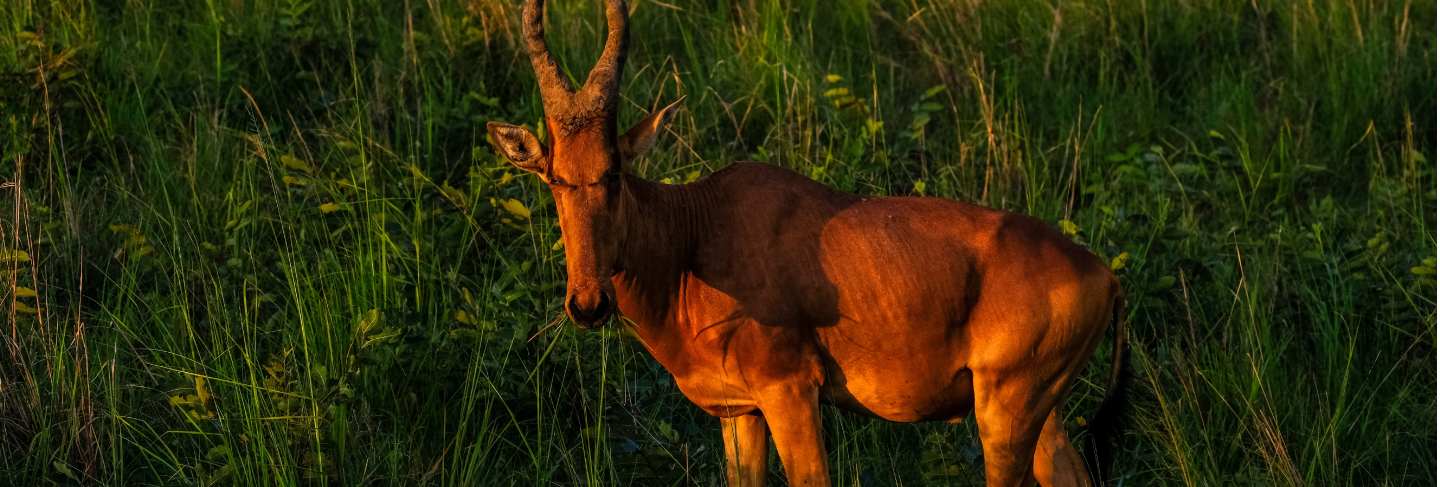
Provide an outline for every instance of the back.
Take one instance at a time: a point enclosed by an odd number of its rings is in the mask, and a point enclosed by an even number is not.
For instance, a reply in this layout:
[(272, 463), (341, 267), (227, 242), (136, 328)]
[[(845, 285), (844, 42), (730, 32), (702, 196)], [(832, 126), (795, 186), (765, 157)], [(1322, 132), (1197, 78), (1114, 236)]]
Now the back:
[(788, 170), (766, 164), (738, 163), (695, 184), (715, 201), (712, 207), (726, 213), (711, 215), (710, 235), (697, 250), (695, 275), (707, 284), (737, 299), (743, 313), (765, 325), (828, 327), (842, 320), (910, 323), (963, 320), (986, 268), (1005, 274), (1026, 274), (1057, 264), (1078, 268), (1095, 257), (1043, 223), (1030, 217), (939, 198), (905, 197), (862, 197), (834, 190)]

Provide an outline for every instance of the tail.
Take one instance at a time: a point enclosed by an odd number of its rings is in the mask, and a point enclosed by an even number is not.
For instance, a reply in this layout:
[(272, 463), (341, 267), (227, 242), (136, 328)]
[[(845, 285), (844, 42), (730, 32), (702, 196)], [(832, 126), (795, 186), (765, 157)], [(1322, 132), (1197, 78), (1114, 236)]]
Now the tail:
[(1125, 300), (1123, 291), (1117, 291), (1113, 305), (1112, 316), (1114, 348), (1107, 392), (1099, 408), (1088, 423), (1089, 443), (1085, 460), (1095, 485), (1104, 485), (1110, 477), (1110, 470), (1114, 457), (1112, 443), (1124, 418), (1128, 404), (1125, 395), (1131, 373), (1129, 366), (1129, 350), (1126, 343)]

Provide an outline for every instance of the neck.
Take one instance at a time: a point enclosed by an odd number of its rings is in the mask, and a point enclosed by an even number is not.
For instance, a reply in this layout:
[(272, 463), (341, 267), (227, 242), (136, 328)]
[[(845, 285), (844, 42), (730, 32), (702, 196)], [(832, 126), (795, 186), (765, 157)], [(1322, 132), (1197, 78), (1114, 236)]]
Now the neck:
[(675, 186), (654, 183), (626, 174), (623, 208), (626, 230), (620, 258), (620, 271), (614, 280), (618, 303), (626, 317), (633, 321), (642, 341), (650, 342), (672, 324), (684, 280), (692, 269), (693, 256), (706, 228), (709, 216), (706, 190), (695, 185)]

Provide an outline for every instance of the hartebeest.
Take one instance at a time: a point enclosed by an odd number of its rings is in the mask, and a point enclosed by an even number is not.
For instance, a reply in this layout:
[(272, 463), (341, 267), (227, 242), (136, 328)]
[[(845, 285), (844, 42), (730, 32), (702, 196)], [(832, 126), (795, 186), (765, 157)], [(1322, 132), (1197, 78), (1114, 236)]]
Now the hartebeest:
[(562, 229), (568, 280), (564, 311), (581, 327), (594, 328), (618, 308), (645, 347), (672, 375), (686, 398), (721, 420), (731, 485), (762, 485), (766, 468), (767, 424), (791, 485), (829, 484), (819, 409), (820, 401), (892, 421), (960, 420), (975, 410), (989, 485), (1087, 485), (1090, 481), (1079, 454), (1071, 445), (1058, 407), (1112, 321), (1116, 322), (1112, 388), (1093, 422), (1102, 422), (1114, 403), (1124, 346), (1121, 289), (1106, 264), (1035, 218), (942, 199), (864, 197), (836, 191), (782, 168), (741, 162), (689, 185), (654, 184), (627, 173), (626, 165), (651, 147), (677, 105), (660, 108), (622, 135), (617, 133), (617, 102), (627, 43), (627, 9), (623, 0), (606, 1), (607, 37), (600, 59), (579, 91), (574, 90), (547, 49), (543, 27), (543, 0), (529, 0), (522, 10), (523, 36), (540, 89), (549, 146), (523, 127), (493, 122), (486, 127), (493, 144), (513, 165), (542, 177), (552, 191)]

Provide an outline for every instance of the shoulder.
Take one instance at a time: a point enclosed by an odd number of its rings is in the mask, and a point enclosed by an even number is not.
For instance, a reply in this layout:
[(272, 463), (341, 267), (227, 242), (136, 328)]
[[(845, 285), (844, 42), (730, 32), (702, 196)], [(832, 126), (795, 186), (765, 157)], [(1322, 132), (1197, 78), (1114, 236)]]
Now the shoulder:
[(700, 180), (697, 184), (707, 185), (723, 193), (732, 194), (742, 194), (748, 196), (771, 193), (780, 193), (787, 198), (817, 198), (828, 201), (833, 200), (849, 200), (855, 196), (824, 185), (788, 168), (766, 163), (743, 161), (734, 163)]

